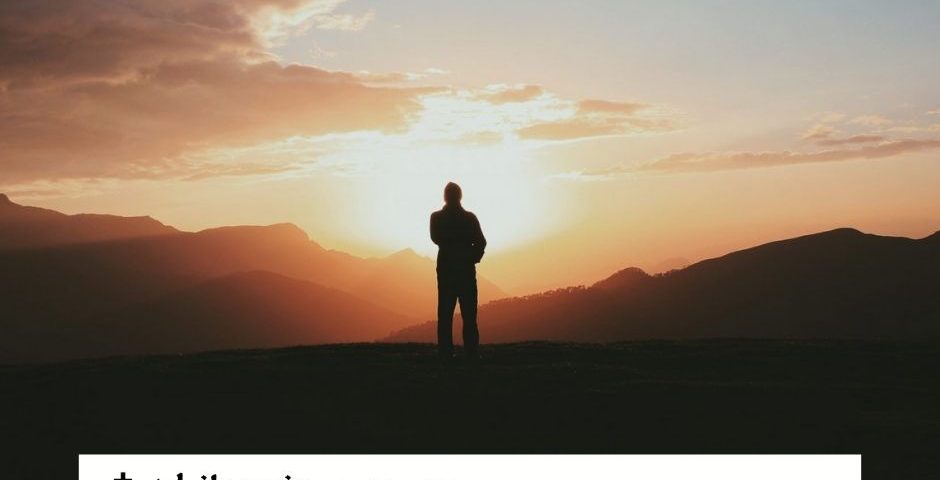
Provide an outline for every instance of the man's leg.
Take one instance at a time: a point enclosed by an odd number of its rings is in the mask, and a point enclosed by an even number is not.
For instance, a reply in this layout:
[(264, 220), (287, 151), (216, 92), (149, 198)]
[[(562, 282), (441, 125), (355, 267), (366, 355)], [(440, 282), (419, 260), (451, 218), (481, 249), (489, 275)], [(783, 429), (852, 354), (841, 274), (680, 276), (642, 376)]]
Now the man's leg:
[(438, 352), (443, 357), (450, 357), (453, 353), (453, 344), (452, 331), (454, 310), (457, 302), (457, 296), (455, 288), (453, 288), (453, 281), (445, 276), (438, 274), (438, 323), (437, 327), (438, 345)]
[(478, 296), (475, 272), (470, 272), (468, 277), (461, 279), (461, 289), (459, 299), (462, 319), (463, 321), (463, 339), (466, 355), (469, 357), (478, 357), (479, 335), (477, 320)]

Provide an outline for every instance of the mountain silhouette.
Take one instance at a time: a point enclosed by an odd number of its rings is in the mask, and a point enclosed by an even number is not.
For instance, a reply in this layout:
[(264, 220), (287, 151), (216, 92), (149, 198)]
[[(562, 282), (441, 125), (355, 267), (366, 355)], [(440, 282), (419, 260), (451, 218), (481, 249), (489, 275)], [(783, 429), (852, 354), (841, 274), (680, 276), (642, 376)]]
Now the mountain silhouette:
[(413, 319), (399, 315), (342, 291), (264, 271), (237, 273), (218, 278), (175, 292), (79, 322), (68, 332), (75, 338), (94, 339), (90, 342), (77, 343), (82, 349), (71, 353), (79, 357), (91, 347), (97, 355), (165, 353), (181, 353), (234, 348), (259, 348), (311, 344), (355, 342), (387, 335), (393, 328), (408, 324)]
[[(0, 363), (56, 360), (117, 354), (172, 353), (217, 349), (367, 341), (435, 341), (434, 323), (418, 323), (434, 316), (436, 296), (433, 261), (406, 249), (383, 258), (363, 258), (321, 247), (296, 225), (236, 226), (181, 232), (147, 217), (130, 218), (92, 215), (71, 215), (14, 204), (4, 195), (0, 200), (0, 305)], [(489, 301), (479, 312), (485, 342), (552, 340), (599, 342), (652, 338), (703, 338), (714, 337), (916, 339), (940, 338), (940, 232), (919, 240), (865, 234), (853, 229), (837, 230), (769, 243), (652, 276), (637, 268), (626, 268), (592, 285), (554, 290), (530, 296)], [(503, 296), (499, 289), (481, 277), (479, 284), (482, 302)]]
[(3, 360), (8, 361), (44, 361), (104, 356), (195, 352), (220, 349), (275, 347), (297, 345), (363, 341), (378, 338), (414, 321), (342, 291), (264, 271), (253, 271), (230, 274), (128, 305), (46, 324), (44, 328), (23, 328), (8, 334), (3, 345)]
[[(101, 355), (93, 346), (95, 335), (108, 336), (110, 332), (89, 330), (85, 325), (117, 327), (117, 323), (106, 321), (122, 314), (130, 319), (148, 302), (174, 299), (170, 294), (187, 292), (211, 280), (244, 272), (268, 272), (345, 292), (376, 309), (368, 315), (369, 326), (358, 329), (355, 337), (341, 336), (342, 341), (370, 341), (432, 315), (436, 307), (434, 261), (406, 250), (387, 257), (366, 259), (324, 248), (309, 239), (304, 231), (290, 223), (265, 226), (240, 226), (215, 228), (193, 233), (161, 229), (164, 234), (93, 241), (81, 235), (69, 240), (59, 235), (52, 244), (42, 236), (34, 244), (18, 243), (16, 247), (0, 249), (0, 301), (5, 311), (0, 323), (0, 362), (44, 360)], [(41, 216), (72, 218), (67, 222), (90, 223), (70, 231), (91, 231), (99, 216), (67, 216), (38, 208)], [(306, 302), (305, 318), (321, 318), (318, 313), (332, 310), (331, 296), (323, 295), (318, 302)], [(271, 296), (258, 301), (273, 310), (288, 308), (287, 297)], [(503, 294), (494, 284), (481, 279), (481, 296), (492, 300)], [(223, 296), (208, 296), (206, 305), (225, 312), (228, 300)], [(304, 342), (323, 343), (334, 337), (306, 336)], [(265, 325), (266, 317), (262, 309), (249, 310), (256, 312), (258, 325)], [(34, 209), (15, 205), (9, 208), (33, 215)], [(183, 324), (173, 323), (181, 328), (177, 335), (187, 335)], [(281, 277), (266, 277), (252, 280), (257, 283)], [(121, 217), (108, 217), (110, 222), (120, 223)], [(344, 319), (352, 324), (364, 319)], [(365, 315), (368, 309), (355, 310)]]
[(19, 205), (11, 201), (7, 195), (0, 193), (0, 249), (50, 246), (172, 234), (179, 232), (174, 228), (163, 224), (149, 217), (123, 217), (111, 215), (88, 214), (68, 215), (53, 210)]
[[(919, 240), (871, 235), (846, 228), (774, 242), (711, 259), (663, 275), (651, 276), (636, 268), (625, 269), (589, 287), (573, 287), (520, 298), (501, 299), (483, 306), (480, 313), (481, 330), (488, 342), (506, 342), (526, 340), (613, 341), (646, 338), (697, 338), (722, 337), (904, 339), (940, 338), (940, 233)], [(435, 328), (432, 322), (407, 328), (387, 338), (391, 341), (433, 341)]]

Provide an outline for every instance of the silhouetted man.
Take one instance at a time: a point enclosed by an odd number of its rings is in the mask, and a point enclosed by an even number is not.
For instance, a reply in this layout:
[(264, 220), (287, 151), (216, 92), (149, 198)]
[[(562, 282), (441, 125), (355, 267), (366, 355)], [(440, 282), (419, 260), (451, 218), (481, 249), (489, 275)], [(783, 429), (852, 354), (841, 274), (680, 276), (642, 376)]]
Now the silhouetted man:
[(477, 358), (478, 354), (479, 336), (477, 322), (477, 288), (475, 264), (480, 262), (484, 254), (486, 243), (478, 220), (474, 214), (464, 209), (461, 204), (462, 192), (456, 183), (448, 183), (443, 191), (445, 204), (442, 209), (431, 214), (430, 223), (430, 233), (432, 241), (439, 246), (437, 261), (438, 303), (438, 340), (439, 354), (444, 358), (450, 358), (453, 354), (452, 326), (455, 307), (458, 300), (463, 321), (463, 339), (466, 353), (469, 358)]

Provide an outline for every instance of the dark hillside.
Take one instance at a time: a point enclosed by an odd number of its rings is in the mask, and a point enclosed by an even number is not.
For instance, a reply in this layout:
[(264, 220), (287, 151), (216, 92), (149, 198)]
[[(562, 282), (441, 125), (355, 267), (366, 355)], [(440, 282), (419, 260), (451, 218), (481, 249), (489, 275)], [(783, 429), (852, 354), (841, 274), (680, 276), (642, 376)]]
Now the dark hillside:
[[(731, 337), (772, 338), (940, 339), (940, 244), (937, 235), (918, 240), (864, 234), (854, 229), (841, 229), (762, 245), (698, 263), (666, 274), (651, 277), (636, 268), (626, 269), (590, 287), (563, 289), (527, 297), (498, 300), (482, 307), (479, 316), (482, 339), (492, 342), (509, 342), (526, 340), (611, 341), (650, 338), (698, 338)], [(435, 335), (433, 322), (406, 329), (387, 339), (393, 341), (432, 341)]]
[(11, 201), (7, 195), (0, 193), (0, 249), (31, 248), (80, 243), (86, 243), (140, 237), (169, 235), (179, 233), (176, 229), (165, 225), (149, 217), (124, 217), (111, 215), (91, 214), (68, 215), (48, 209), (20, 205)]

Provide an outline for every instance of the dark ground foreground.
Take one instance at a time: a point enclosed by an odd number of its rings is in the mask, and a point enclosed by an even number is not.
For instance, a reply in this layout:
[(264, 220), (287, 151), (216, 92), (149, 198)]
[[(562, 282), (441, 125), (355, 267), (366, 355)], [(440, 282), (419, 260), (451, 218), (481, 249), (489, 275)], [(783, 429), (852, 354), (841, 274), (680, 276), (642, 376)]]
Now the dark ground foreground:
[(193, 355), (110, 359), (24, 367), (0, 367), (0, 425), (4, 478), (75, 479), (79, 453), (862, 453), (865, 478), (940, 478), (940, 349), (938, 344), (732, 340), (707, 341), (650, 341), (603, 345), (530, 343), (484, 346), (485, 361), (476, 369), (463, 364), (440, 367), (429, 344), (365, 344), (219, 352)]

